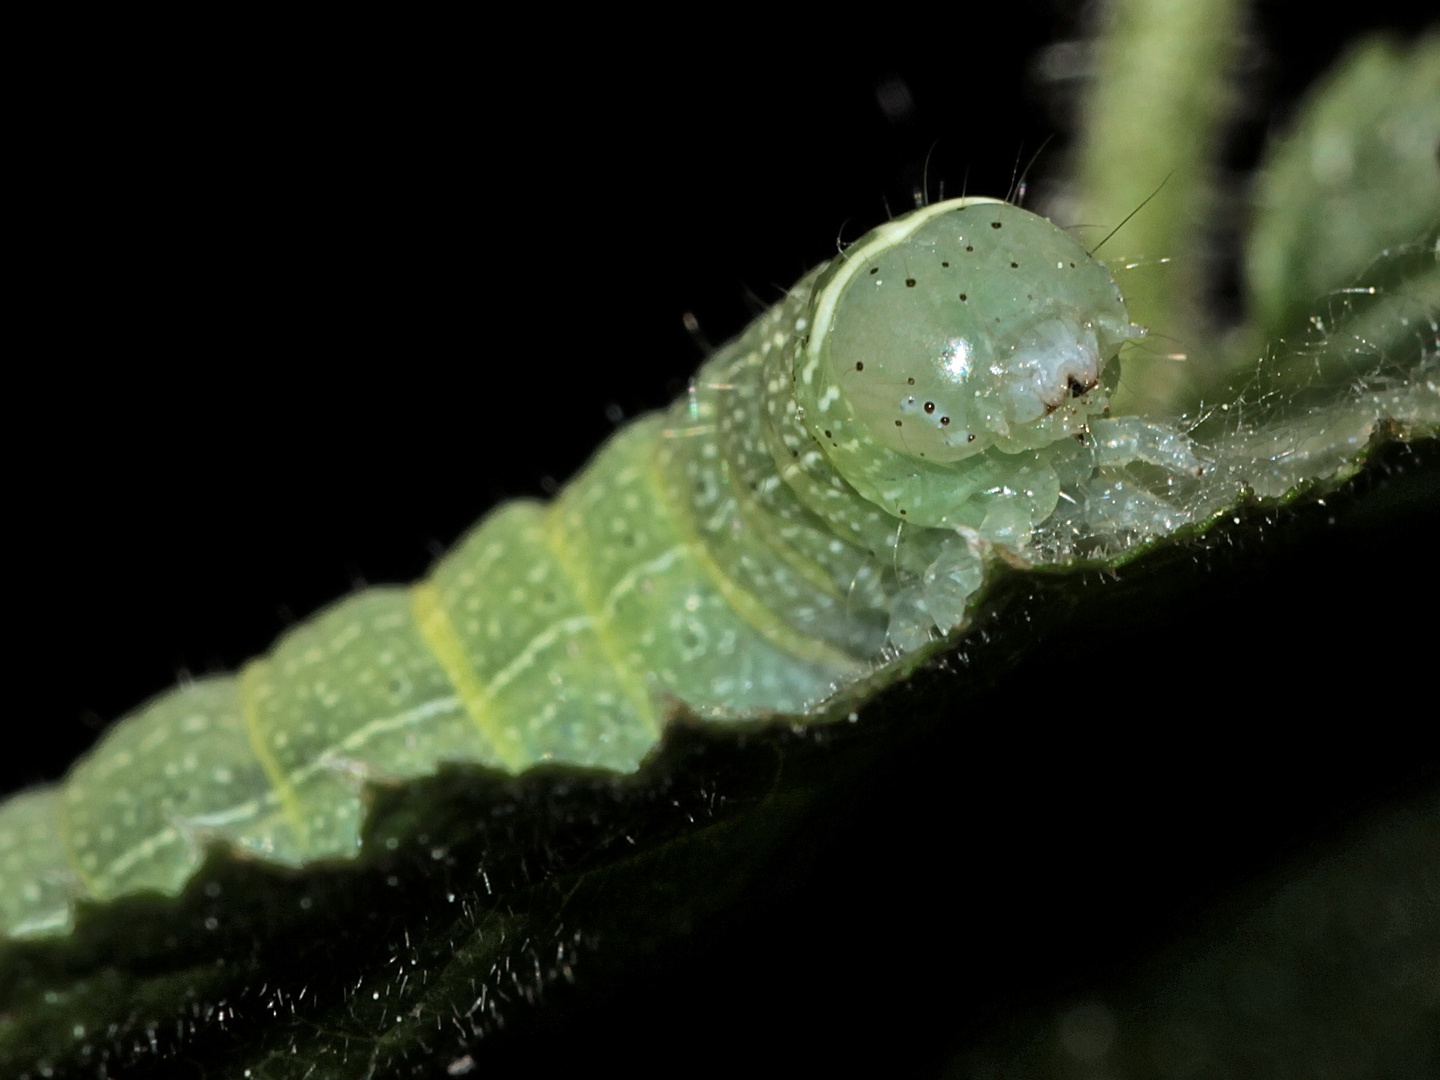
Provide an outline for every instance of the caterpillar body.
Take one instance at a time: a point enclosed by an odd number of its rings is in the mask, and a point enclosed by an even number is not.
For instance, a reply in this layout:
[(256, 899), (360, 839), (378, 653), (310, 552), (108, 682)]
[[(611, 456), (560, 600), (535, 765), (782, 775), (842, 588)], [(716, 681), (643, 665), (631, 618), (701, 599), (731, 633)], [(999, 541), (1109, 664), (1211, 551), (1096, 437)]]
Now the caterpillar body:
[[(214, 843), (286, 867), (354, 856), (360, 844), (364, 784), (426, 776), (444, 761), (472, 762), (514, 775), (543, 762), (634, 772), (677, 710), (718, 722), (775, 714), (817, 714), (828, 699), (897, 651), (910, 650), (962, 622), (989, 550), (1025, 553), (1062, 496), (1106, 465), (1139, 459), (1182, 473), (1196, 464), (1186, 445), (1162, 430), (1105, 419), (1107, 362), (1136, 335), (1113, 277), (1070, 236), (1043, 219), (999, 200), (970, 198), (937, 203), (883, 225), (795, 284), (786, 297), (703, 365), (682, 400), (617, 432), (552, 502), (511, 501), (487, 516), (415, 586), (374, 588), (346, 598), (283, 636), (269, 653), (230, 675), (167, 691), (123, 719), (56, 785), (24, 791), (0, 806), (0, 936), (16, 939), (62, 936), (74, 925), (76, 901), (102, 902), (142, 891), (178, 894)], [(1154, 507), (1127, 510), (1131, 525)]]

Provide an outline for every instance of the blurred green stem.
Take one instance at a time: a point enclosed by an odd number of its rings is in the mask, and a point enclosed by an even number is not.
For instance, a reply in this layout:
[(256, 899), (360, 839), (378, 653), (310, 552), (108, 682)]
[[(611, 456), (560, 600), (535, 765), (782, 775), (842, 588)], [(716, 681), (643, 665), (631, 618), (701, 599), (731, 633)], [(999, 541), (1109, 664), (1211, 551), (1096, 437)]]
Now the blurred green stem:
[[(1166, 411), (1183, 387), (1199, 381), (1190, 366), (1211, 359), (1200, 309), (1205, 267), (1195, 254), (1214, 206), (1213, 167), (1217, 137), (1231, 102), (1230, 71), (1241, 38), (1242, 0), (1110, 0), (1097, 48), (1095, 84), (1085, 105), (1077, 164), (1079, 220), (1095, 228), (1086, 240), (1092, 246), (1146, 200), (1152, 199), (1096, 253), (1116, 271), (1134, 321), (1150, 328), (1151, 335), (1128, 359), (1114, 401), (1120, 411)], [(1144, 272), (1123, 272), (1128, 263), (1142, 263)], [(1186, 363), (1158, 358), (1183, 353)]]

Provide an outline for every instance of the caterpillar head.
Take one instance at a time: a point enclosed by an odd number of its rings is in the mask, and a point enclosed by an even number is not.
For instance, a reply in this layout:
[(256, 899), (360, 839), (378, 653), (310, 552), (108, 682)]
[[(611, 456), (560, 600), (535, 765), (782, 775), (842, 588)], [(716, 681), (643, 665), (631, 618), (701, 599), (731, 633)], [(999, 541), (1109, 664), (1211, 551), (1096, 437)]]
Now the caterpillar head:
[(1109, 272), (1067, 234), (1039, 216), (995, 200), (971, 198), (940, 203), (881, 226), (848, 250), (817, 280), (808, 338), (797, 360), (797, 389), (810, 427), (842, 472), (850, 472), (845, 459), (873, 457), (876, 447), (931, 464), (959, 461), (992, 447), (1013, 452), (1041, 447), (1083, 430), (1089, 411), (1102, 407), (1101, 368), (1138, 329), (1131, 326), (1120, 292)]

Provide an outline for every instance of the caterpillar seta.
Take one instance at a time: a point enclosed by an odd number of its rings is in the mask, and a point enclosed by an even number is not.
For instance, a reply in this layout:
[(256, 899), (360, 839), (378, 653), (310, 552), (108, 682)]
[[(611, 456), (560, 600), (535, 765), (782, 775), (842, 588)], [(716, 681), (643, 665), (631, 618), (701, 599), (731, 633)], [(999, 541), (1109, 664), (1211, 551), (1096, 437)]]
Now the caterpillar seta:
[(1142, 461), (1170, 481), (1206, 472), (1184, 433), (1165, 424), (1106, 416), (1118, 351), (1143, 331), (1131, 323), (1113, 275), (1064, 230), (1010, 203), (974, 197), (935, 203), (884, 224), (802, 278), (779, 302), (704, 363), (680, 400), (619, 430), (550, 502), (509, 501), (484, 518), (416, 585), (368, 589), (339, 601), (289, 632), (240, 671), (167, 691), (124, 717), (57, 784), (24, 791), (0, 805), (0, 936), (17, 940), (65, 935), (74, 925), (76, 903), (182, 890), (214, 843), (284, 867), (354, 857), (361, 841), (364, 784), (404, 782), (457, 760), (516, 774), (546, 762), (633, 773), (678, 712), (720, 723), (779, 714), (820, 717), (836, 695), (881, 664), (961, 625), (991, 557), (1034, 562), (1064, 557), (1100, 537), (1157, 535), (1185, 517), (1153, 491), (1115, 480), (1127, 465)]

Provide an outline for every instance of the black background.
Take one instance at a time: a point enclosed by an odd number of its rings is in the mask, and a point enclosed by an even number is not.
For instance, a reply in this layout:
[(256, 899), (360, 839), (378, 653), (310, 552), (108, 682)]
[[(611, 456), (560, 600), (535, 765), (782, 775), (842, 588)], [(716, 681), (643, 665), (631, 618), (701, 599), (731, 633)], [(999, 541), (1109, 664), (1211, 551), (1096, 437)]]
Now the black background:
[[(1070, 88), (1043, 90), (1030, 73), (1037, 48), (1076, 32), (1080, 15), (1070, 7), (1015, 3), (979, 16), (881, 12), (828, 40), (735, 17), (730, 26), (628, 24), (621, 18), (512, 24), (90, 26), (51, 43), (11, 160), (26, 192), (15, 204), (23, 277), (12, 313), (9, 449), (12, 741), (0, 790), (51, 779), (113, 719), (186, 673), (233, 669), (285, 628), (361, 582), (411, 581), (497, 499), (543, 495), (573, 473), (616, 423), (672, 399), (700, 359), (680, 317), (694, 311), (708, 337), (722, 341), (807, 268), (893, 211), (909, 208), (931, 146), (930, 190), (1005, 195), (1015, 170), (1052, 134), (1036, 175), (1060, 165)], [(1352, 555), (1361, 568), (1318, 565), (1274, 607), (1234, 611), (1246, 635), (1233, 660), (1206, 636), (1225, 632), (1224, 613), (1210, 612), (1187, 642), (1115, 641), (1080, 724), (1128, 728), (1152, 716), (1170, 757), (1207, 740), (1204, 718), (1260, 685), (1338, 675), (1326, 703), (1363, 720), (1360, 749), (1331, 744), (1326, 769), (1359, 757), (1365, 778), (1311, 814), (1285, 812), (1216, 876), (1241, 876), (1387, 789), (1386, 774), (1412, 776), (1417, 754), (1394, 725), (1384, 649), (1349, 667), (1346, 641), (1379, 628), (1411, 647), (1425, 616), (1406, 605), (1406, 559), (1426, 547), (1434, 508)], [(1304, 4), (1271, 4), (1257, 17), (1245, 111), (1232, 135), (1227, 165), (1242, 170), (1300, 89), (1366, 26), (1423, 24), (1409, 6), (1372, 4), (1315, 23)], [(1215, 782), (1228, 790), (1265, 775), (1271, 787), (1233, 812), (1295, 803), (1274, 753)], [(1271, 745), (1313, 726), (1260, 703), (1254, 722), (1219, 726)], [(1088, 744), (1099, 761), (1146, 751), (1134, 738), (1105, 735)], [(904, 84), (914, 107), (898, 119), (879, 107), (879, 88)], [(1033, 705), (1042, 728), (1052, 722), (1042, 693)]]

